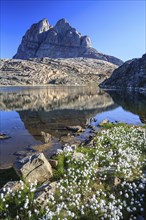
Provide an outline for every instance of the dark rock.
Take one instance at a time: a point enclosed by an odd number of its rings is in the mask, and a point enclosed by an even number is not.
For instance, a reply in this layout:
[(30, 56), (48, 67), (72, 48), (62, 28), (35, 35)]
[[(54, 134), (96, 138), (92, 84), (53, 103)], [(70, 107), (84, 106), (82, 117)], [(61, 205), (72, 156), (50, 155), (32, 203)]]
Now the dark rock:
[(131, 60), (124, 63), (124, 64), (114, 71), (110, 78), (106, 79), (105, 81), (100, 84), (100, 87), (105, 88), (128, 88), (132, 89), (143, 88), (146, 90), (146, 54), (145, 54), (141, 57), (143, 58), (135, 59)]
[(52, 167), (55, 168), (57, 167), (58, 163), (58, 161), (53, 159), (50, 159), (48, 160)]

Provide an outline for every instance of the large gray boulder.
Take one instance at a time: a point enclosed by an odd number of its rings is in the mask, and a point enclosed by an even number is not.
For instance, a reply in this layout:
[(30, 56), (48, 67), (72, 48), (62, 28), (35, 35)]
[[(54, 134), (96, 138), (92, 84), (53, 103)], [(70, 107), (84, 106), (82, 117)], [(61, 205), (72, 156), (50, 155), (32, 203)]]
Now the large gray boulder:
[(54, 27), (49, 24), (46, 18), (37, 23), (32, 25), (30, 28), (23, 37), (20, 46), (19, 45), (16, 55), (12, 58), (18, 59), (41, 58), (45, 57), (54, 58), (65, 58), (84, 57), (98, 59), (107, 61), (119, 66), (123, 63), (120, 59), (100, 53), (95, 49), (91, 47), (91, 41), (89, 37), (87, 36), (82, 36), (76, 29), (71, 27), (69, 23), (64, 19), (59, 20)]
[(32, 182), (37, 181), (40, 183), (42, 183), (47, 180), (53, 176), (52, 169), (51, 165), (45, 157), (43, 153), (37, 153), (31, 156), (28, 156), (24, 158), (21, 160), (16, 161), (14, 164), (14, 168), (18, 175), (22, 178), (27, 182)]
[(110, 78), (106, 79), (105, 81), (100, 84), (100, 87), (105, 88), (129, 88), (134, 89), (141, 88), (146, 89), (146, 55), (145, 53), (142, 57), (142, 58), (137, 59), (133, 59), (126, 62), (121, 66), (119, 68), (115, 69), (113, 73)]

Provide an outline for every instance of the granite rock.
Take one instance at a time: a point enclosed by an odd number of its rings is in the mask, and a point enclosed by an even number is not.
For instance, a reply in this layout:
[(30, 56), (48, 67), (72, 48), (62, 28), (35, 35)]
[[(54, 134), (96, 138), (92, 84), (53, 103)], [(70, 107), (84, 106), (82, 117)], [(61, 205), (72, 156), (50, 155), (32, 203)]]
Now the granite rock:
[(28, 156), (24, 158), (21, 160), (16, 161), (14, 164), (14, 168), (17, 174), (27, 182), (32, 182), (32, 183), (37, 180), (40, 183), (42, 183), (47, 180), (53, 176), (52, 169), (51, 165), (45, 157), (43, 153), (37, 153), (31, 156)]
[(84, 57), (98, 59), (107, 61), (119, 66), (123, 63), (121, 60), (115, 57), (107, 55), (100, 53), (95, 49), (91, 47), (91, 41), (89, 37), (87, 36), (82, 36), (75, 28), (71, 27), (69, 23), (64, 19), (59, 20), (54, 27), (49, 24), (46, 18), (37, 23), (32, 25), (28, 31), (25, 34), (22, 39), (20, 46), (19, 45), (16, 55), (12, 58), (17, 59), (42, 58), (42, 57), (57, 58), (65, 58)]
[(113, 71), (117, 66), (109, 62), (101, 60), (88, 58), (68, 58), (62, 59), (40, 58), (34, 58), (29, 60), (7, 59), (0, 59), (0, 85), (44, 85), (48, 84), (67, 85), (86, 85), (90, 83), (94, 83), (97, 85), (107, 78), (110, 77)]

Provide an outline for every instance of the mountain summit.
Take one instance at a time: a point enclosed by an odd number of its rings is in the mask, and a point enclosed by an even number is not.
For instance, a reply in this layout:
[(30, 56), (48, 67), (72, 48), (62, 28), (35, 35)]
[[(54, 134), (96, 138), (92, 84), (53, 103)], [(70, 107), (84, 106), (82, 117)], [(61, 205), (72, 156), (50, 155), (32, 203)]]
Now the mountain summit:
[(92, 48), (90, 38), (87, 36), (82, 36), (76, 29), (71, 27), (70, 25), (64, 18), (58, 21), (54, 27), (49, 24), (47, 19), (45, 18), (37, 23), (33, 24), (30, 28), (25, 34), (22, 39), (20, 46), (19, 45), (16, 55), (12, 58), (17, 59), (42, 58), (44, 57), (55, 58), (69, 58), (82, 57), (98, 59), (107, 61), (117, 65), (120, 66), (123, 62), (119, 59), (115, 57), (103, 54), (98, 52), (96, 49)]

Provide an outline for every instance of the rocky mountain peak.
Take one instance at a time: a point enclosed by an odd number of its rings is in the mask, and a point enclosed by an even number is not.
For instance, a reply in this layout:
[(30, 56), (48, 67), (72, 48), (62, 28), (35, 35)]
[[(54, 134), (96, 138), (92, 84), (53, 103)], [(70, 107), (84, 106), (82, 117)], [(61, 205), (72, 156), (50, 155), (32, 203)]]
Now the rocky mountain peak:
[(121, 65), (122, 61), (114, 57), (106, 55), (99, 53), (96, 49), (92, 48), (90, 38), (87, 36), (83, 36), (64, 19), (64, 18), (59, 20), (54, 27), (49, 24), (47, 19), (45, 18), (37, 23), (33, 24), (24, 36), (15, 56), (12, 58), (18, 59), (41, 58), (45, 57), (54, 58), (67, 58), (84, 57), (98, 59), (107, 61), (117, 65)]
[(48, 20), (46, 18), (42, 20), (37, 23), (36, 26), (38, 26), (38, 32), (41, 33), (49, 30), (51, 26), (50, 24), (49, 26)]
[(44, 20), (41, 20), (37, 23), (33, 24), (30, 28), (26, 33), (23, 38), (30, 40), (34, 41), (33, 40), (39, 41), (38, 40), (38, 35), (49, 30), (51, 26), (49, 24), (47, 19), (42, 19)]
[(54, 30), (58, 33), (63, 34), (61, 35), (66, 34), (66, 32), (72, 29), (73, 29), (70, 25), (66, 20), (67, 19), (62, 18), (64, 19), (60, 19), (56, 24), (54, 27)]

